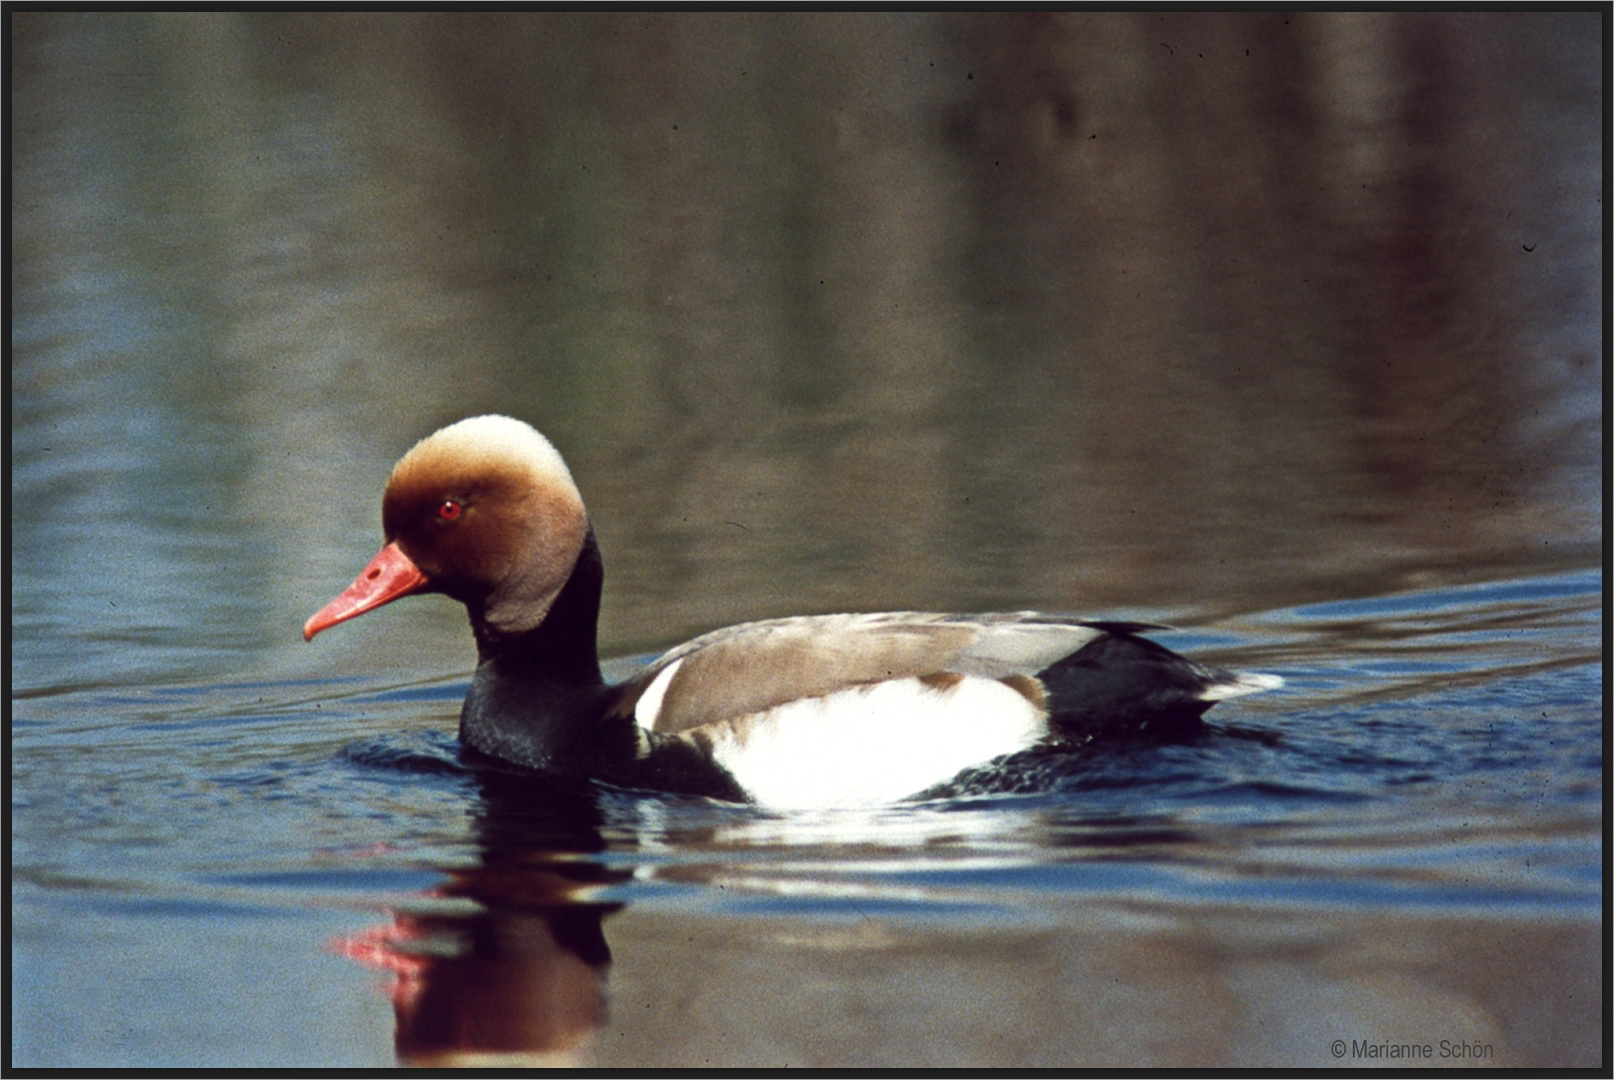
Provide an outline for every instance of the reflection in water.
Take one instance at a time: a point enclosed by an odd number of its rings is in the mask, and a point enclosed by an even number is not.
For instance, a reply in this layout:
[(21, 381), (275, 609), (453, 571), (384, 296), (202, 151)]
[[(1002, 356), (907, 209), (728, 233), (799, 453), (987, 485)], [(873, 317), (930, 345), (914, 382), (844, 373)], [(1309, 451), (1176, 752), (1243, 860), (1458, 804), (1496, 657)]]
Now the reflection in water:
[[(19, 618), (48, 643), (63, 604), (99, 618), (99, 596), (77, 601), (68, 568), (94, 560), (77, 538), (108, 524), (151, 553), (137, 564), (153, 604), (173, 600), (173, 532), (202, 565), (229, 560), (232, 607), (204, 618), (292, 667), (312, 662), (281, 639), (375, 521), (373, 494), (398, 452), (445, 421), (488, 410), (516, 413), (554, 436), (590, 495), (611, 582), (601, 627), (607, 651), (649, 648), (710, 628), (774, 614), (880, 608), (1190, 609), (1196, 617), (1402, 589), (1425, 574), (1595, 556), (1600, 261), (1596, 17), (1393, 14), (1032, 14), (929, 17), (215, 15), (19, 16), (16, 25), (15, 367), (18, 483), (59, 508), (53, 521), (24, 522)], [(299, 513), (308, 492), (332, 493), (318, 514)]]
[(481, 775), (482, 807), (475, 827), (481, 852), (478, 866), (449, 871), (450, 880), (414, 909), (397, 913), (391, 924), (337, 942), (336, 950), (391, 973), (398, 1058), (411, 1065), (518, 1064), (575, 1064), (605, 1021), (604, 979), (611, 957), (601, 923), (622, 905), (591, 901), (590, 892), (630, 875), (608, 871), (587, 856), (603, 849), (594, 797), (588, 786), (552, 783), (501, 773)]
[[(364, 1063), (377, 1019), (322, 1005), (359, 997), (304, 955), (306, 921), (220, 919), (134, 913), (151, 898), (193, 906), (248, 862), (247, 909), (318, 918), (394, 886), (355, 867), (339, 900), (305, 890), (329, 868), (309, 847), (427, 836), (413, 866), (456, 866), (443, 895), (352, 946), (401, 973), (397, 1046), (422, 1060), (488, 1045), (573, 1056), (600, 1017), (604, 916), (589, 894), (627, 859), (652, 867), (611, 920), (619, 1062), (823, 1061), (811, 1032), (836, 1030), (846, 1063), (1188, 1063), (1327, 1065), (1330, 1039), (1367, 1035), (1495, 1040), (1499, 1065), (1601, 1062), (1602, 578), (1575, 579), (1566, 605), (1477, 601), (1454, 619), (1439, 586), (1502, 581), (1527, 593), (1601, 559), (1605, 32), (1599, 12), (1027, 12), (950, 14), (50, 12), (11, 15), (12, 587), (18, 1055), (59, 1065)], [(374, 495), (399, 452), (444, 421), (487, 410), (513, 412), (553, 435), (579, 476), (607, 555), (606, 653), (643, 652), (748, 618), (848, 609), (1041, 610), (1207, 625), (1260, 640), (1244, 666), (1291, 675), (1288, 691), (1237, 721), (1282, 735), (1170, 748), (1142, 775), (1135, 759), (1107, 758), (1035, 814), (1011, 800), (974, 814), (929, 808), (903, 821), (787, 820), (649, 803), (621, 820), (557, 796), (557, 828), (490, 794), (468, 870), (461, 781), (373, 773), (335, 748), (450, 727), (460, 692), (406, 700), (472, 666), (458, 607), (423, 603), (403, 623), (310, 652), (295, 629), (376, 533)], [(845, 907), (938, 914), (925, 930), (836, 934), (815, 921), (847, 880)], [(1011, 941), (949, 919), (935, 882), (1049, 928)], [(688, 918), (637, 900), (665, 885), (720, 907)], [(721, 908), (784, 881), (801, 907)], [(354, 697), (308, 674), (382, 672)], [(263, 980), (264, 941), (293, 941), (280, 980)]]
[[(902, 1035), (856, 1034), (849, 1050), (836, 1040), (848, 1010), (879, 1017), (883, 1034), (917, 1028), (946, 1042), (945, 1022), (1012, 1014), (1031, 1029), (1032, 1061), (1135, 1060), (1146, 1052), (1115, 1036), (1105, 1017), (1116, 1001), (1167, 1003), (1197, 1018), (1187, 1029), (1171, 1009), (1147, 1009), (1127, 1030), (1146, 1033), (1160, 1060), (1320, 1060), (1342, 1024), (1366, 1032), (1478, 1037), (1506, 1061), (1522, 1060), (1536, 1037), (1505, 1032), (1495, 1002), (1529, 999), (1542, 968), (1495, 977), (1538, 947), (1569, 961), (1564, 984), (1578, 994), (1595, 983), (1592, 967), (1554, 915), (1594, 905), (1578, 875), (1595, 861), (1595, 841), (1579, 818), (1443, 817), (1358, 796), (1347, 819), (1302, 787), (1249, 792), (1270, 820), (1206, 797), (1160, 803), (1159, 784), (1219, 786), (1212, 772), (1187, 781), (1183, 762), (1133, 758), (1108, 812), (1069, 800), (949, 801), (875, 810), (774, 815), (699, 801), (646, 800), (488, 775), (477, 833), (489, 841), (480, 861), (385, 927), (342, 941), (340, 951), (393, 974), (397, 1056), (410, 1065), (660, 1063), (742, 1061), (770, 1052), (796, 1063), (857, 1060), (905, 1046)], [(606, 976), (613, 959), (602, 925), (628, 904), (594, 899), (602, 884), (626, 895), (682, 891), (706, 917), (661, 913), (626, 922), (617, 961), (629, 974), (608, 1017)], [(1508, 909), (1532, 915), (1512, 926), (1522, 941), (1486, 954), (1483, 931), (1453, 911), (1509, 920)], [(1451, 982), (1456, 970), (1488, 972), (1480, 987)], [(1252, 1008), (1271, 1017), (1247, 1031), (1243, 1013)], [(1548, 1027), (1579, 1039), (1581, 1030), (1556, 1018)], [(1533, 870), (1511, 855), (1521, 848), (1535, 853)], [(766, 1019), (771, 1004), (800, 1022)], [(1158, 805), (1142, 815), (1119, 807)]]

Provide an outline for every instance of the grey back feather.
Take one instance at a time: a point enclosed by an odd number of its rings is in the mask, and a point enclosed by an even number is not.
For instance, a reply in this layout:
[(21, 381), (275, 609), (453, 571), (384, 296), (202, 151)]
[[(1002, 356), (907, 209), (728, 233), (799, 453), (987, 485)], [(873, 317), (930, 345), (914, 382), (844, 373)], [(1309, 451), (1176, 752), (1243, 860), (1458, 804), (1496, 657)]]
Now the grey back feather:
[[(667, 685), (654, 720), (655, 732), (670, 733), (756, 713), (786, 702), (886, 680), (948, 673), (997, 679), (1013, 676), (1032, 676), (1112, 630), (1142, 629), (1142, 625), (1088, 622), (1027, 612), (974, 616), (898, 612), (797, 617), (749, 623), (709, 633), (667, 652), (634, 680), (642, 689), (673, 664), (680, 665)], [(631, 709), (637, 694), (622, 703)]]

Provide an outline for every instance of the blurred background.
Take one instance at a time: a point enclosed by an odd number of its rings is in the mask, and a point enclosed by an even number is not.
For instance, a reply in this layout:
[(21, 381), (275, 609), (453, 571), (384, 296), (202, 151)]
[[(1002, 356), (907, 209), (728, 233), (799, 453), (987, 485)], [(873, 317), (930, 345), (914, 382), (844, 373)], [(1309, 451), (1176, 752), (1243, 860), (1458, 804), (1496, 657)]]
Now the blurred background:
[(441, 423), (490, 410), (530, 420), (562, 448), (590, 505), (608, 566), (603, 649), (645, 650), (735, 619), (835, 609), (1032, 607), (1091, 613), (1163, 612), (1186, 620), (1597, 555), (1600, 511), (1602, 133), (1600, 19), (1594, 14), (467, 15), (463, 14), (19, 14), (12, 18), (14, 648), (19, 682), (47, 686), (129, 662), (121, 640), (185, 644), (195, 674), (326, 664), (423, 626), (459, 666), (471, 656), (458, 610), (444, 600), (302, 646), (301, 619), (347, 582), (379, 543), (379, 491), (396, 456)]
[[(10, 13), (12, 1051), (18, 1065), (388, 1065), (437, 1048), (581, 1053), (602, 1064), (1332, 1065), (1331, 1041), (1459, 1041), (1487, 1065), (1599, 1065), (1604, 1039), (1602, 588), (1607, 12), (772, 14)], [(416, 598), (303, 643), (302, 621), (350, 582), (380, 544), (379, 494), (395, 459), (441, 424), (491, 410), (530, 420), (566, 455), (590, 509), (607, 567), (600, 650), (619, 676), (642, 654), (747, 618), (853, 609), (1027, 609), (1175, 623), (1172, 647), (1289, 680), (1284, 690), (1217, 707), (1204, 740), (1067, 759), (1045, 789), (817, 819), (510, 779), (462, 763), (453, 731), (474, 651), (458, 604)]]

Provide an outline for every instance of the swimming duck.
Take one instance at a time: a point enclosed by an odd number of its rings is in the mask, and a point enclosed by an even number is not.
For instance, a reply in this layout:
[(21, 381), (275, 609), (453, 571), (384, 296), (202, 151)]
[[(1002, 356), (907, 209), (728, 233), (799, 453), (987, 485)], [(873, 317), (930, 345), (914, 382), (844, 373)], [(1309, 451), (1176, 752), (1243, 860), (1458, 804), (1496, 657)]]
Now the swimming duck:
[(706, 634), (671, 650), (620, 685), (602, 679), (595, 644), (604, 569), (589, 519), (568, 468), (552, 444), (522, 420), (488, 414), (459, 421), (421, 440), (397, 463), (385, 488), (381, 510), (385, 545), (346, 590), (306, 621), (305, 639), (408, 594), (437, 592), (465, 604), (480, 657), (460, 718), (461, 743), (477, 752), (544, 773), (592, 778), (624, 786), (784, 807), (868, 806), (921, 795), (976, 767), (1040, 746), (1081, 745), (1100, 736), (1179, 733), (1194, 729), (1214, 702), (1282, 685), (1277, 676), (1234, 673), (1194, 663), (1139, 635), (1157, 625), (1018, 613), (963, 615), (906, 612), (809, 616), (746, 623)]

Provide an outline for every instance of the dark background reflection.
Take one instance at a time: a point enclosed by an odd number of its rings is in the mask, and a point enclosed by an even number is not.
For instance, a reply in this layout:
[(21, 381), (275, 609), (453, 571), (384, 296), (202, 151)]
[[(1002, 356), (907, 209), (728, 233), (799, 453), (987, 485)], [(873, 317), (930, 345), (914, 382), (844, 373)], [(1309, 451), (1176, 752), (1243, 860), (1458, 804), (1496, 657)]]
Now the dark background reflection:
[[(473, 1045), (582, 1045), (613, 999), (605, 1063), (821, 1062), (1317, 1064), (1347, 1017), (1365, 1032), (1492, 1040), (1501, 1065), (1597, 1061), (1599, 923), (1590, 911), (1601, 849), (1601, 601), (1606, 12), (824, 14), (11, 12), (11, 543), (15, 980), (20, 1058), (53, 1065), (375, 1063)], [(617, 659), (745, 618), (851, 609), (1044, 610), (1202, 626), (1195, 649), (1257, 637), (1292, 689), (1228, 718), (1284, 737), (1216, 743), (1224, 764), (1153, 790), (1165, 855), (1114, 826), (1141, 798), (1131, 766), (1043, 807), (877, 814), (861, 847), (855, 822), (804, 822), (622, 798), (587, 843), (536, 836), (457, 768), (448, 734), (472, 649), (459, 606), (436, 599), (400, 605), (306, 646), (298, 628), (376, 549), (380, 487), (398, 454), (441, 424), (485, 410), (521, 416), (553, 437), (588, 500), (607, 566), (601, 652)], [(366, 997), (353, 964), (318, 947), (345, 932), (385, 964), (409, 964), (410, 947), (442, 941), (428, 997)], [(984, 894), (1013, 917), (984, 930), (954, 903)], [(832, 920), (872, 896), (892, 897), (892, 919)], [(425, 779), (386, 760), (448, 762)], [(1086, 848), (1049, 839), (1077, 817)]]
[[(311, 655), (286, 632), (374, 540), (380, 480), (400, 450), (444, 421), (491, 409), (531, 419), (567, 453), (595, 516), (607, 562), (606, 651), (654, 647), (700, 627), (782, 612), (890, 606), (1169, 610), (1185, 619), (1591, 553), (1597, 544), (1601, 204), (1598, 18), (1582, 14), (1034, 15), (19, 15), (13, 20), (15, 481), (53, 514), (18, 520), (19, 628), (32, 630), (24, 681), (61, 676), (64, 612), (83, 614), (84, 531), (116, 529), (136, 551), (171, 551), (230, 583), (183, 597), (227, 644), (303, 666)], [(171, 558), (154, 553), (126, 567), (156, 602), (172, 601)], [(457, 617), (444, 606), (441, 641), (463, 650)], [(144, 633), (163, 636), (170, 620), (137, 609)], [(210, 670), (240, 664), (232, 650), (199, 658)]]

